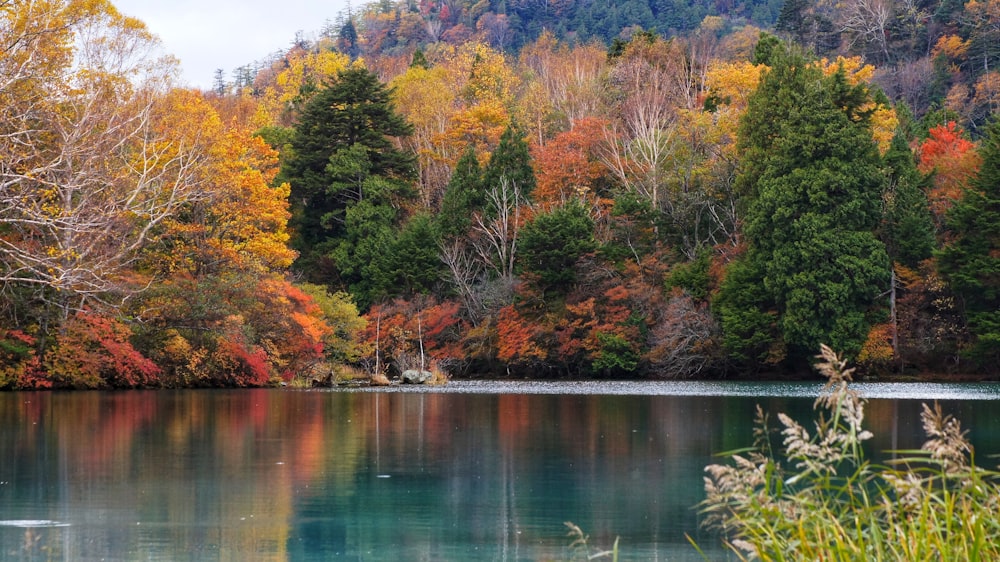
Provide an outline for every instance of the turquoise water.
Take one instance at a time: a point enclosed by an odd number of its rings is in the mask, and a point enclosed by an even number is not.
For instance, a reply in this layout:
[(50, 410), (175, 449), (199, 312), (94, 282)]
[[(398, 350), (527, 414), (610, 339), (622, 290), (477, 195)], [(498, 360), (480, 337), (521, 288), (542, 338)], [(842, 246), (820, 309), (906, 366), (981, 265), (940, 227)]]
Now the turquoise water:
[[(712, 454), (749, 444), (755, 405), (807, 419), (819, 385), (808, 383), (513, 383), (457, 382), (442, 388), (370, 391), (223, 390), (0, 394), (0, 560), (303, 560), (575, 560), (564, 522), (571, 521), (588, 532), (593, 550), (610, 547), (618, 536), (623, 560), (699, 560), (684, 534), (712, 547), (715, 539), (699, 530), (694, 506), (702, 497), (702, 467), (718, 460)], [(996, 465), (984, 455), (1000, 451), (999, 385), (863, 385), (858, 387), (872, 398), (865, 417), (875, 434), (873, 453), (919, 446), (923, 440), (919, 421), (920, 401), (938, 399), (969, 428), (981, 464)]]

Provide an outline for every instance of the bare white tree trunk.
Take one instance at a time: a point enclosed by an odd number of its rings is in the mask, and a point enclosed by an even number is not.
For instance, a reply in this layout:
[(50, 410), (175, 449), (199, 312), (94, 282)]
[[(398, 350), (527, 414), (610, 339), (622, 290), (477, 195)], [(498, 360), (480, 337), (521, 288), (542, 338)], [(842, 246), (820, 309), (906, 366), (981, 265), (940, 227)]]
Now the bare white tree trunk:
[(421, 314), (419, 311), (417, 315), (418, 333), (418, 340), (420, 356), (420, 368), (421, 376), (425, 369), (425, 356), (424, 345), (422, 335), (422, 329)]
[(851, 0), (840, 5), (841, 23), (841, 31), (848, 34), (851, 38), (850, 46), (853, 46), (860, 41), (875, 45), (886, 62), (890, 59), (887, 42), (887, 26), (891, 19), (892, 12), (890, 0)]
[(687, 67), (682, 61), (683, 53), (674, 53), (670, 45), (658, 45), (656, 49), (644, 54), (634, 54), (619, 63), (612, 71), (612, 82), (624, 98), (616, 107), (617, 115), (607, 130), (605, 148), (600, 158), (622, 186), (649, 201), (653, 208), (659, 210), (668, 202), (663, 191), (667, 180), (669, 164), (675, 149), (677, 121), (674, 106), (687, 97)]
[(466, 309), (472, 316), (473, 321), (477, 321), (482, 312), (482, 300), (476, 286), (482, 277), (484, 266), (469, 249), (463, 241), (454, 241), (441, 247), (440, 257), (448, 268), (451, 280), (464, 304)]
[(502, 178), (500, 185), (487, 192), (487, 210), (490, 214), (485, 218), (482, 213), (475, 216), (473, 229), (476, 235), (473, 242), (473, 247), (480, 260), (487, 268), (492, 270), (505, 281), (513, 285), (515, 260), (520, 226), (520, 213), (524, 200), (521, 194), (520, 187), (506, 178)]
[(147, 31), (98, 6), (76, 12), (59, 2), (17, 5), (0, 15), (0, 29), (5, 33), (0, 50), (0, 171), (0, 285), (35, 287), (41, 295), (56, 295), (62, 308), (79, 308), (89, 299), (126, 298), (130, 290), (122, 282), (123, 272), (133, 265), (160, 225), (183, 205), (201, 196), (199, 168), (208, 153), (195, 136), (182, 141), (157, 119), (171, 67), (150, 61), (149, 53), (158, 43)]
[(374, 375), (378, 376), (381, 372), (380, 355), (380, 327), (381, 319), (382, 315), (381, 310), (377, 316), (376, 325), (375, 357)]

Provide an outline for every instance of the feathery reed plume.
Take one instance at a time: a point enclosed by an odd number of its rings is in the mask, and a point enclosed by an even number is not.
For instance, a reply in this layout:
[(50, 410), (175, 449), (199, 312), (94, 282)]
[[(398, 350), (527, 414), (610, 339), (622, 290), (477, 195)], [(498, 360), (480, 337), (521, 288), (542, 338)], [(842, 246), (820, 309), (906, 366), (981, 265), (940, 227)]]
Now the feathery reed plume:
[(943, 414), (939, 403), (935, 402), (933, 409), (926, 404), (922, 405), (923, 410), (921, 416), (924, 430), (929, 438), (923, 445), (922, 449), (930, 453), (931, 458), (941, 462), (945, 471), (949, 473), (955, 473), (967, 470), (969, 465), (967, 455), (972, 453), (972, 447), (966, 438), (967, 432), (962, 430), (959, 421), (950, 415)]
[(823, 345), (815, 368), (828, 379), (813, 407), (817, 413), (814, 434), (784, 413), (777, 414), (782, 426), (782, 449), (776, 453), (771, 450), (767, 417), (758, 405), (753, 448), (728, 453), (731, 463), (707, 465), (705, 483), (706, 499), (699, 504), (703, 525), (721, 532), (723, 544), (742, 560), (987, 560), (1000, 560), (1000, 543), (989, 538), (1000, 535), (1000, 473), (975, 466), (972, 448), (957, 419), (943, 413), (941, 407), (924, 405), (921, 417), (928, 439), (920, 451), (905, 452), (908, 456), (893, 462), (905, 468), (872, 465), (865, 457), (862, 443), (873, 436), (863, 426), (865, 399), (850, 386), (853, 370), (829, 348)]

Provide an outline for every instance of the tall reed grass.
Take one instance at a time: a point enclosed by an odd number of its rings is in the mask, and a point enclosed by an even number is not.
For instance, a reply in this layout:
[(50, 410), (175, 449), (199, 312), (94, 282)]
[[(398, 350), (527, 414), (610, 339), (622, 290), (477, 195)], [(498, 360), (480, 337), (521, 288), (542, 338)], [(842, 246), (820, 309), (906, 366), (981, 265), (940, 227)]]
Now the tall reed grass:
[(610, 560), (613, 562), (618, 562), (619, 552), (619, 540), (616, 536), (613, 546), (610, 550), (604, 549), (593, 549), (590, 543), (590, 536), (583, 531), (580, 527), (571, 522), (565, 522), (564, 524), (568, 529), (567, 537), (573, 539), (569, 546), (574, 554), (573, 560)]
[(705, 500), (699, 504), (703, 524), (720, 532), (724, 546), (740, 560), (961, 561), (1000, 560), (1000, 473), (976, 466), (970, 444), (957, 419), (943, 413), (939, 405), (924, 405), (921, 417), (927, 440), (920, 450), (898, 451), (902, 458), (882, 466), (867, 460), (862, 443), (873, 436), (863, 427), (865, 399), (849, 385), (853, 370), (829, 348), (823, 345), (817, 368), (828, 380), (814, 406), (817, 414), (813, 432), (784, 414), (779, 414), (780, 437), (768, 426), (768, 417), (758, 406), (753, 447), (727, 453), (731, 463), (706, 466)]

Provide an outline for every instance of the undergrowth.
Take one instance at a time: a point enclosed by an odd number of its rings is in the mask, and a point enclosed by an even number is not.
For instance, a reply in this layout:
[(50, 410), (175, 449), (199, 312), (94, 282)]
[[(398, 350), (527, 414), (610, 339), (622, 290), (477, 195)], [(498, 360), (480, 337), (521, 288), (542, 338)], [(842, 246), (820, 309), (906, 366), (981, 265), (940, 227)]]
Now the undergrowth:
[(924, 405), (921, 417), (927, 440), (919, 450), (897, 451), (901, 458), (881, 466), (866, 459), (862, 444), (873, 435), (863, 427), (865, 399), (849, 385), (853, 370), (829, 348), (823, 345), (817, 368), (828, 380), (814, 406), (817, 414), (813, 432), (781, 413), (780, 446), (773, 446), (768, 417), (758, 405), (753, 447), (724, 453), (732, 462), (706, 466), (705, 499), (698, 505), (705, 526), (720, 531), (724, 546), (742, 560), (855, 560), (878, 561), (1000, 560), (1000, 517), (1000, 473), (976, 466), (971, 446), (957, 419), (943, 413), (939, 405)]

